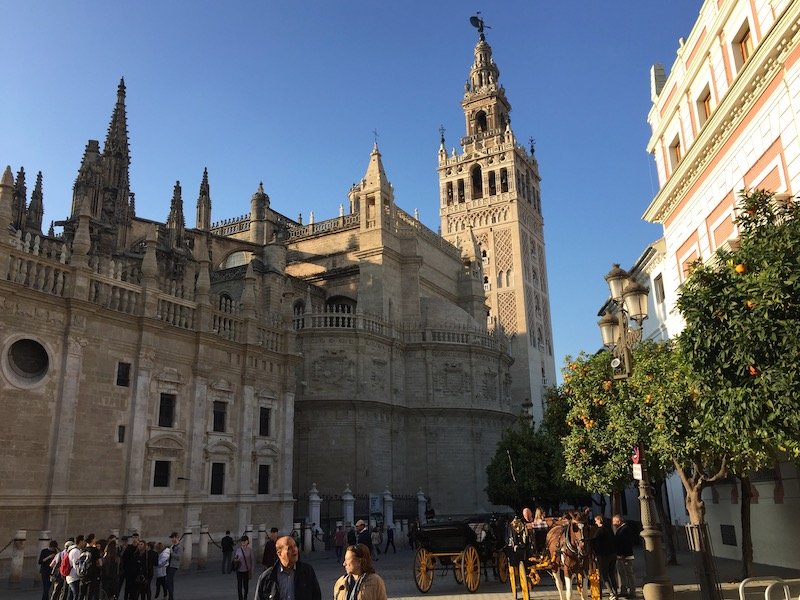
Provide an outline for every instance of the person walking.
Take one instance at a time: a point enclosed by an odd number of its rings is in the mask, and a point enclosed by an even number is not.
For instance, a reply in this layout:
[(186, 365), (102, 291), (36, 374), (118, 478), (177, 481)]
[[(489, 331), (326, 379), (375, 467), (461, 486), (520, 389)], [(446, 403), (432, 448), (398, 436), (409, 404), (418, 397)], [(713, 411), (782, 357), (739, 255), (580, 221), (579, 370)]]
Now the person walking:
[(299, 561), (299, 551), (295, 540), (290, 536), (282, 536), (276, 542), (276, 547), (278, 559), (274, 565), (263, 572), (257, 582), (254, 600), (288, 599), (295, 600), (321, 600), (321, 592), (315, 571), (309, 564)]
[(373, 564), (370, 551), (364, 544), (349, 546), (346, 551), (343, 564), (346, 573), (337, 579), (333, 588), (333, 600), (387, 600), (385, 581), (377, 574)]
[(246, 534), (240, 538), (240, 544), (234, 553), (233, 558), (233, 565), (236, 571), (237, 583), (238, 600), (247, 600), (249, 592), (249, 582), (252, 576), (254, 566), (252, 549), (249, 543), (249, 538)]
[(346, 533), (344, 529), (341, 525), (337, 525), (337, 527), (333, 537), (333, 540), (336, 558), (338, 560), (343, 560), (343, 555), (344, 548), (346, 541)]
[(390, 522), (387, 526), (386, 535), (386, 544), (384, 550), (384, 554), (387, 554), (390, 544), (393, 550), (393, 553), (396, 553), (396, 549), (394, 541), (394, 527)]
[(633, 551), (634, 532), (619, 514), (615, 514), (612, 518), (612, 525), (614, 532), (614, 546), (617, 557), (616, 565), (617, 569), (619, 595), (627, 598), (635, 596), (636, 588), (633, 569), (633, 562), (634, 558)]
[(373, 546), (371, 533), (364, 520), (359, 519), (356, 523), (356, 544), (363, 544), (369, 549), (371, 556), (375, 555), (374, 547)]
[(159, 598), (160, 592), (162, 592), (165, 599), (168, 594), (166, 586), (166, 570), (171, 554), (171, 549), (160, 542), (156, 545), (156, 550), (158, 553), (158, 559), (154, 571), (154, 575), (156, 580), (155, 589), (155, 598)]
[(225, 535), (220, 542), (222, 553), (222, 573), (226, 574), (230, 572), (232, 568), (231, 564), (235, 545), (229, 530), (226, 530)]
[(170, 536), (170, 556), (166, 571), (166, 587), (168, 596), (168, 600), (174, 600), (174, 577), (180, 566), (183, 553), (183, 549), (180, 543), (180, 538), (177, 532), (172, 532)]

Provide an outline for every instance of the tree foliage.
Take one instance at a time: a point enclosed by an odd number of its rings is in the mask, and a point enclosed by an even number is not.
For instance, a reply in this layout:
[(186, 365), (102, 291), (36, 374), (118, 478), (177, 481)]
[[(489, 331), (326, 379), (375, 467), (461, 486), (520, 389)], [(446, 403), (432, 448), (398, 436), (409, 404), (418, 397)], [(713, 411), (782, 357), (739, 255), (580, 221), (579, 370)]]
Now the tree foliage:
[[(487, 468), (488, 484), (486, 490), (490, 501), (495, 504), (509, 506), (519, 513), (523, 507), (535, 504), (546, 507), (556, 507), (561, 501), (585, 495), (585, 491), (563, 480), (564, 460), (559, 438), (547, 425), (548, 418), (546, 415), (544, 424), (538, 429), (521, 420), (517, 424), (506, 431), (497, 448), (495, 455)], [(558, 410), (558, 403), (552, 401), (553, 397), (550, 393), (548, 405), (553, 407), (547, 411)]]
[(736, 221), (741, 237), (735, 249), (718, 251), (713, 264), (695, 265), (680, 294), (677, 305), (687, 324), (679, 338), (680, 346), (692, 368), (694, 384), (698, 389), (697, 427), (713, 430), (734, 459), (733, 470), (743, 475), (770, 462), (781, 452), (800, 457), (800, 254), (797, 250), (800, 228), (798, 204), (791, 199), (778, 201), (771, 194), (758, 190), (742, 194), (740, 214)]

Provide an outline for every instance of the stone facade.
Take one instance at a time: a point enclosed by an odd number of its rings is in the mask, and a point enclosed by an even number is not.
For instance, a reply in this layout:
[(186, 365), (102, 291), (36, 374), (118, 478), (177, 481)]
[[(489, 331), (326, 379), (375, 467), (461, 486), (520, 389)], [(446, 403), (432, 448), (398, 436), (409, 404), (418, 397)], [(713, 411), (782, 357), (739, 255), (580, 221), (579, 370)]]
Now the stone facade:
[(455, 150), (448, 156), (443, 133), (438, 158), (439, 167), (441, 232), (446, 239), (459, 246), (476, 242), (483, 267), (483, 284), (488, 305), (487, 318), (490, 325), (499, 327), (513, 339), (511, 351), (515, 359), (511, 372), (511, 394), (514, 399), (524, 403), (536, 423), (542, 423), (545, 389), (555, 384), (555, 367), (549, 297), (538, 164), (532, 143), (529, 151), (519, 144), (511, 127), (510, 113), (511, 107), (499, 78), (499, 70), (492, 57), (492, 49), (481, 32), (461, 104), (465, 115), (466, 135), (460, 139), (461, 152)]
[[(408, 498), (422, 489), (437, 512), (455, 514), (488, 509), (485, 468), (504, 430), (518, 417), (524, 400), (538, 397), (542, 371), (552, 381), (552, 357), (535, 159), (515, 143), (507, 126), (497, 140), (499, 152), (508, 152), (512, 178), (508, 193), (485, 200), (503, 214), (501, 231), (475, 225), (479, 235), (438, 235), (397, 206), (376, 144), (362, 180), (349, 191), (349, 210), (332, 219), (303, 225), (275, 211), (261, 184), (250, 200), (249, 214), (212, 224), (210, 175), (204, 171), (197, 200), (194, 229), (185, 226), (182, 186), (176, 182), (167, 220), (160, 223), (137, 217), (130, 182), (125, 87), (121, 82), (105, 143), (89, 140), (75, 182), (71, 215), (43, 234), (41, 173), (28, 201), (24, 170), (5, 169), (0, 187), (0, 389), (6, 416), (0, 428), (5, 447), (0, 480), (0, 539), (19, 529), (48, 530), (58, 539), (79, 531), (138, 530), (147, 538), (208, 524), (212, 532), (266, 522), (288, 532), (297, 510), (293, 502), (316, 484), (321, 493), (338, 494), (347, 487), (361, 496), (386, 490)], [(480, 235), (507, 236), (513, 268), (527, 273), (515, 295), (519, 323), (526, 323), (532, 291), (542, 308), (535, 322), (546, 327), (535, 343), (508, 342), (512, 322), (486, 322), (487, 303), (497, 307), (499, 299), (486, 291), (483, 252), (488, 247)], [(522, 381), (515, 383), (512, 363), (522, 365)]]

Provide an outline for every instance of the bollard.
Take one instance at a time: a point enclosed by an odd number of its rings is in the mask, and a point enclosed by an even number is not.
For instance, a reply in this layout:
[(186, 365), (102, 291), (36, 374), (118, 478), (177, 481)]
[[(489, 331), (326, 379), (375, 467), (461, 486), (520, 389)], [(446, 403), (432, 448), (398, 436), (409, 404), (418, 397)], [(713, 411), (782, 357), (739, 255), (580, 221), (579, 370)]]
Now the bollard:
[(207, 567), (208, 557), (208, 539), (209, 541), (208, 533), (209, 529), (207, 525), (200, 525), (199, 552), (197, 563), (198, 570), (203, 570)]
[(267, 535), (267, 528), (266, 523), (260, 523), (258, 529), (258, 548), (253, 550), (254, 556), (254, 562), (257, 557), (260, 560), (266, 545)]
[(187, 527), (184, 532), (182, 542), (183, 548), (183, 552), (180, 565), (182, 569), (187, 569), (191, 566), (192, 560), (192, 549), (193, 545), (192, 534), (192, 528)]
[(27, 536), (26, 530), (18, 530), (13, 540), (9, 580), (9, 588), (16, 589), (20, 587), (22, 580), (25, 541)]

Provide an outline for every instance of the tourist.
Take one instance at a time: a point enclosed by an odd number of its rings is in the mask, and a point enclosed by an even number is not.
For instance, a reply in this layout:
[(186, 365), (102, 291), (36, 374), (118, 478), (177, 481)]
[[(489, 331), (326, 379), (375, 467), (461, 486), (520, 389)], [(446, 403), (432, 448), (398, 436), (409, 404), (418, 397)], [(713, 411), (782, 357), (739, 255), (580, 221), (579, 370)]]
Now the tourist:
[(110, 538), (103, 552), (102, 558), (101, 575), (101, 587), (105, 593), (109, 598), (113, 598), (117, 592), (118, 586), (120, 567), (120, 558), (118, 553), (116, 540)]
[(612, 525), (614, 532), (614, 546), (617, 557), (616, 566), (617, 570), (619, 595), (623, 597), (634, 597), (636, 588), (633, 570), (633, 562), (634, 558), (633, 553), (634, 532), (619, 514), (615, 514), (612, 518)]
[(48, 596), (51, 585), (51, 577), (52, 569), (50, 565), (51, 563), (59, 553), (58, 544), (55, 540), (51, 540), (48, 547), (41, 550), (38, 560), (40, 576), (42, 583), (42, 600), (48, 600)]
[(342, 560), (344, 548), (346, 541), (347, 534), (344, 529), (341, 525), (337, 525), (337, 527), (333, 537), (333, 540), (336, 558), (338, 560)]
[(154, 575), (156, 579), (155, 590), (155, 598), (159, 598), (160, 592), (163, 592), (163, 596), (167, 598), (166, 577), (166, 570), (171, 554), (171, 549), (160, 542), (156, 546), (156, 550), (158, 553), (158, 559), (154, 571)]
[(76, 569), (78, 560), (86, 545), (83, 534), (76, 537), (75, 545), (70, 548), (68, 556), (70, 569), (69, 573), (66, 577), (66, 585), (68, 589), (66, 600), (78, 600), (80, 596), (79, 594), (80, 588), (80, 581)]
[(175, 574), (180, 567), (182, 557), (183, 553), (183, 549), (180, 543), (180, 538), (178, 532), (172, 532), (170, 536), (170, 556), (166, 571), (166, 587), (169, 600), (174, 600), (174, 578)]
[(295, 540), (290, 536), (279, 537), (276, 543), (278, 561), (262, 573), (257, 583), (254, 600), (267, 600), (271, 598), (290, 598), (294, 600), (321, 600), (321, 593), (318, 581), (313, 568), (309, 564), (299, 561), (299, 551)]
[(233, 539), (230, 535), (230, 531), (226, 529), (225, 536), (220, 540), (220, 545), (222, 552), (222, 573), (226, 574), (230, 572), (232, 568), (231, 564), (235, 545)]
[(393, 548), (393, 553), (396, 553), (396, 548), (394, 542), (394, 527), (390, 522), (387, 526), (386, 535), (386, 545), (383, 552), (386, 554), (388, 553), (388, 549), (391, 544), (392, 550)]
[(333, 600), (388, 600), (384, 581), (375, 571), (369, 549), (364, 545), (360, 544), (355, 546), (349, 546), (346, 551), (343, 564), (346, 573), (337, 580), (333, 588)]
[(233, 566), (236, 572), (237, 580), (237, 588), (239, 600), (247, 600), (249, 589), (249, 582), (252, 577), (254, 564), (252, 549), (249, 543), (249, 536), (243, 535), (240, 539), (240, 544), (233, 556)]
[(372, 536), (364, 520), (359, 519), (356, 523), (356, 544), (362, 544), (368, 547), (372, 557), (375, 554), (372, 542)]
[(616, 578), (616, 555), (613, 532), (606, 526), (602, 515), (596, 515), (594, 519), (596, 525), (596, 529), (592, 535), (592, 549), (597, 558), (597, 563), (599, 571), (601, 584), (605, 586), (612, 600), (617, 600), (618, 594)]
[(381, 553), (380, 548), (382, 541), (382, 534), (380, 528), (377, 526), (372, 529), (371, 535), (372, 549), (374, 553), (373, 558), (377, 561), (377, 556)]
[(277, 528), (273, 527), (270, 531), (269, 538), (266, 540), (262, 557), (262, 565), (266, 568), (274, 566), (278, 559), (276, 547), (276, 542), (279, 536), (279, 532)]

